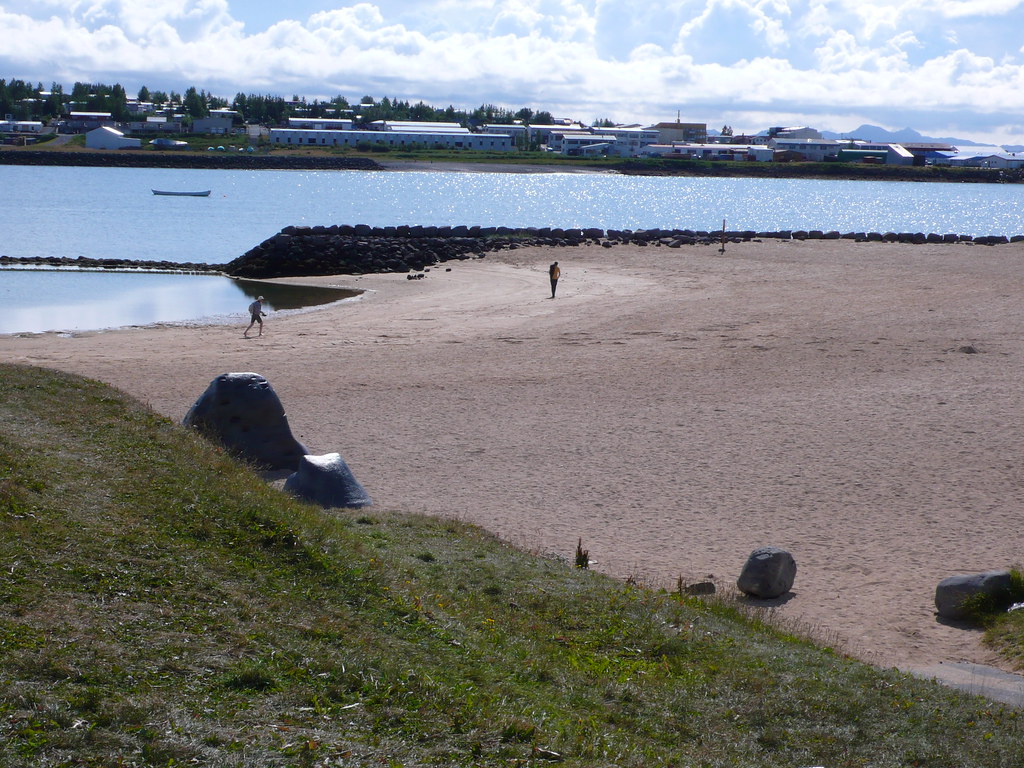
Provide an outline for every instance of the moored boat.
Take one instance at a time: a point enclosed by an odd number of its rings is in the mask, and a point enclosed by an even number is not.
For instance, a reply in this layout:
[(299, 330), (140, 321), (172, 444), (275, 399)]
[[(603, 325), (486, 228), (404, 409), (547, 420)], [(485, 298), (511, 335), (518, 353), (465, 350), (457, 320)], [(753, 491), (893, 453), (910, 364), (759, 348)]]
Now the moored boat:
[(205, 197), (211, 195), (211, 190), (197, 191), (166, 191), (153, 189), (152, 191), (154, 195), (171, 196), (184, 196)]

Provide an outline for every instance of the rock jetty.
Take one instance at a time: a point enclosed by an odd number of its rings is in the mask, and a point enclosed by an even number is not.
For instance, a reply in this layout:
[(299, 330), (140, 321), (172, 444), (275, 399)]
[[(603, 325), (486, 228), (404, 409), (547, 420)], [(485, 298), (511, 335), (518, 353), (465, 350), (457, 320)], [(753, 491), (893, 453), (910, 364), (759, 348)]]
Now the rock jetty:
[(709, 245), (765, 239), (812, 240), (850, 239), (861, 242), (936, 243), (969, 243), (988, 245), (1021, 241), (1024, 236), (977, 236), (953, 234), (850, 232), (812, 230), (768, 232), (742, 231), (703, 231), (686, 229), (608, 230), (593, 228), (522, 228), (463, 226), (403, 226), (336, 225), (332, 226), (290, 226), (222, 267), (229, 276), (249, 278), (267, 278), (337, 274), (404, 273), (420, 271), (447, 261), (480, 258), (490, 252), (536, 246), (563, 247), (631, 245), (676, 248), (691, 245)]
[(491, 252), (528, 247), (563, 247), (632, 245), (647, 247), (722, 246), (731, 243), (769, 239), (794, 240), (845, 240), (913, 244), (949, 244), (998, 245), (1024, 241), (1024, 235), (1007, 236), (893, 232), (846, 232), (817, 230), (753, 231), (707, 231), (687, 229), (606, 230), (595, 228), (524, 228), (461, 226), (427, 226), (409, 225), (377, 227), (366, 225), (336, 225), (328, 226), (289, 226), (227, 264), (77, 257), (16, 257), (0, 255), (0, 266), (36, 266), (93, 269), (222, 273), (233, 277), (260, 279), (336, 274), (415, 273), (448, 261), (480, 258)]
[(212, 264), (196, 262), (181, 262), (125, 259), (119, 258), (61, 257), (16, 257), (0, 255), (0, 266), (51, 267), (90, 270), (169, 272), (204, 273), (223, 273), (224, 264)]

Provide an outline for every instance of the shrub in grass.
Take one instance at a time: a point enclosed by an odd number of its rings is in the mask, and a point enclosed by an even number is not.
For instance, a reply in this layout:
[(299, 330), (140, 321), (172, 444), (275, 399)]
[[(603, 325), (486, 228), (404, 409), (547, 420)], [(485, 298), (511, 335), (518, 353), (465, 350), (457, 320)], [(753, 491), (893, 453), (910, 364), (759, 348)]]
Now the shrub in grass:
[(1024, 602), (1024, 571), (1012, 568), (1009, 572), (1009, 580), (1005, 587), (988, 592), (978, 592), (965, 598), (960, 607), (962, 613), (967, 620), (982, 626), (990, 626), (1001, 616), (1005, 615), (1010, 606), (1016, 603)]

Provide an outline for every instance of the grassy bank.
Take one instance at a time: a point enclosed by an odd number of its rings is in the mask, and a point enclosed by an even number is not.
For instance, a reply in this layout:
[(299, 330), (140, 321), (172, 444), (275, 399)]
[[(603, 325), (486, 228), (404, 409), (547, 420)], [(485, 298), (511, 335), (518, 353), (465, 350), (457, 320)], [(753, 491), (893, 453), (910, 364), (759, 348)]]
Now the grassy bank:
[(1017, 766), (1024, 751), (1024, 727), (1020, 713), (891, 671), (876, 670), (749, 617), (728, 604), (653, 592), (571, 566), (575, 541), (565, 542), (566, 561), (534, 557), (509, 548), (480, 530), (450, 521), (400, 516), (381, 511), (329, 514), (286, 498), (220, 451), (104, 385), (38, 369), (0, 365), (0, 713), (0, 765), (409, 766), (727, 766), (872, 766)]

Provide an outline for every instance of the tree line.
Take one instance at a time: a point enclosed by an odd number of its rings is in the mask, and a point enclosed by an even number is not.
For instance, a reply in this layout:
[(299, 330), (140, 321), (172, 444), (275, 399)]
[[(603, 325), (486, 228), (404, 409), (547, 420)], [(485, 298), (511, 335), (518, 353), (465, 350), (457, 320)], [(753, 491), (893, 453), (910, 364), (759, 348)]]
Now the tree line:
[[(289, 99), (274, 95), (238, 93), (231, 102), (190, 85), (183, 93), (152, 90), (143, 85), (134, 97), (141, 102), (151, 103), (156, 114), (173, 112), (185, 115), (187, 120), (208, 117), (213, 109), (230, 109), (239, 114), (239, 122), (266, 124), (284, 124), (291, 117), (338, 118), (351, 119), (359, 126), (382, 120), (433, 122), (450, 122), (472, 127), (487, 123), (509, 125), (519, 122), (527, 124), (550, 124), (554, 119), (549, 111), (522, 108), (514, 110), (487, 103), (472, 110), (458, 109), (451, 105), (442, 108), (423, 103), (385, 97), (378, 100), (368, 95), (353, 103), (340, 95), (330, 99), (309, 101), (296, 95)], [(46, 122), (67, 115), (70, 111), (110, 113), (114, 120), (127, 123), (134, 116), (129, 109), (129, 97), (122, 85), (75, 82), (69, 93), (56, 81), (47, 90), (41, 82), (35, 85), (20, 79), (0, 80), (0, 117), (10, 116), (15, 120)]]

